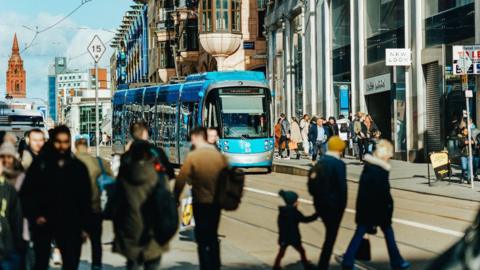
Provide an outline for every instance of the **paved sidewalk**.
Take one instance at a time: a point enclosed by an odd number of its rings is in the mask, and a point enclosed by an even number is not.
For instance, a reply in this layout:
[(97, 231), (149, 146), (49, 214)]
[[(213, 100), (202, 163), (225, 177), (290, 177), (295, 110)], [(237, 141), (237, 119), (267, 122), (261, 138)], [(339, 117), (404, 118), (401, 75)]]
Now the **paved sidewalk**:
[[(458, 177), (460, 173), (459, 169), (454, 169), (452, 178), (450, 183), (447, 181), (436, 181), (433, 170), (430, 165), (431, 183), (430, 187), (428, 184), (428, 168), (427, 164), (410, 163), (404, 161), (392, 160), (392, 170), (390, 173), (391, 188), (421, 193), (453, 198), (480, 202), (480, 181), (475, 181), (475, 187), (472, 191), (470, 184), (461, 184)], [(311, 161), (306, 159), (296, 160), (274, 160), (274, 172), (305, 176), (307, 175), (308, 171), (311, 167)], [(353, 182), (358, 182), (363, 166), (356, 160), (352, 158), (348, 158), (344, 159), (347, 165), (347, 178)]]

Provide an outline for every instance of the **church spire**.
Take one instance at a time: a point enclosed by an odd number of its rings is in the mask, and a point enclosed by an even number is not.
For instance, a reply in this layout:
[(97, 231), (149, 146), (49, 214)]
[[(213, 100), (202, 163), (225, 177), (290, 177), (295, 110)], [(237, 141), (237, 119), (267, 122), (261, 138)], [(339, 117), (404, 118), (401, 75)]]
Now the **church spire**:
[(19, 48), (16, 34), (15, 32), (14, 37), (12, 49), (12, 54), (19, 54)]

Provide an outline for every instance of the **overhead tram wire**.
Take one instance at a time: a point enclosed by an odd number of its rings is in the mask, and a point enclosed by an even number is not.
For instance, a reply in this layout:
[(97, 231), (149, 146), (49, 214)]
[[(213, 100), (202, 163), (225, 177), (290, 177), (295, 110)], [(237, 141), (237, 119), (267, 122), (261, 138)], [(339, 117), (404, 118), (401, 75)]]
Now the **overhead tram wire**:
[(35, 32), (34, 36), (30, 42), (22, 51), (22, 53), (29, 49), (38, 36), (40, 34), (48, 31), (54, 28), (61, 23), (71, 16), (86, 4), (93, 1), (94, 0), (81, 0), (81, 3), (74, 9), (61, 19), (51, 25), (39, 30), (37, 25), (35, 30), (29, 27), (25, 26), (22, 26), (27, 29)]

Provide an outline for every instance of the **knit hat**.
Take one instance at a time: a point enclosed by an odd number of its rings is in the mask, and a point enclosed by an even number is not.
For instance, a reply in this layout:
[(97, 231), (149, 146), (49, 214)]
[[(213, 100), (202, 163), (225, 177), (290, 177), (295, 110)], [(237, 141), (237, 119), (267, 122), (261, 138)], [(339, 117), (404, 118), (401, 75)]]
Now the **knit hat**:
[(298, 199), (298, 194), (292, 191), (288, 191), (280, 190), (279, 192), (280, 198), (281, 196), (287, 205), (292, 205), (296, 203)]
[(0, 155), (7, 155), (12, 156), (16, 158), (20, 157), (15, 147), (12, 143), (8, 142), (4, 142), (0, 147)]
[(346, 146), (344, 141), (339, 138), (341, 137), (337, 136), (333, 136), (328, 140), (327, 147), (328, 145), (328, 150), (330, 151), (342, 153), (344, 150)]

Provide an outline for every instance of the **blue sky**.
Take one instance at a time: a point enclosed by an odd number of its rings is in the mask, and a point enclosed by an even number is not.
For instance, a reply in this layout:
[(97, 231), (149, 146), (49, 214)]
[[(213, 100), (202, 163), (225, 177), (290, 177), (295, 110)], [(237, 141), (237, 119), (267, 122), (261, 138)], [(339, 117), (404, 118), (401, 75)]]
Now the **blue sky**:
[[(114, 34), (108, 31), (114, 31), (120, 23), (124, 13), (134, 2), (130, 0), (0, 0), (1, 7), (0, 12), (0, 98), (5, 97), (5, 74), (12, 45), (13, 35), (16, 31), (18, 37), (21, 51), (30, 43), (36, 33), (26, 28), (36, 29), (41, 30), (58, 22), (82, 3), (87, 2), (71, 16), (55, 27), (38, 35), (30, 47), (22, 53), (25, 68), (27, 72), (27, 97), (47, 99), (47, 80), (48, 70), (55, 56), (65, 56), (68, 60), (69, 67), (85, 70), (93, 65), (89, 55), (85, 55), (86, 49), (92, 37), (97, 33), (105, 42), (111, 39)], [(110, 55), (114, 52), (109, 48), (99, 65), (108, 68)]]

